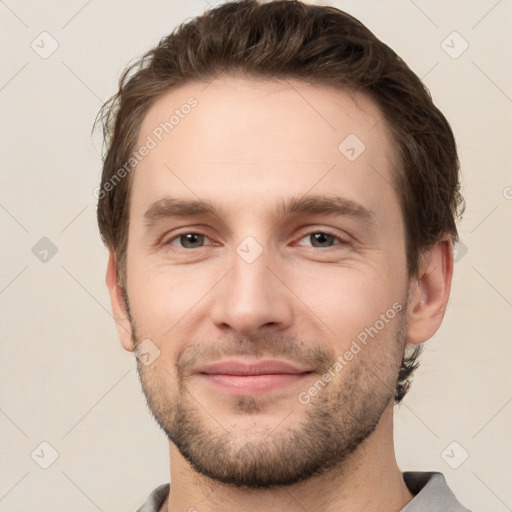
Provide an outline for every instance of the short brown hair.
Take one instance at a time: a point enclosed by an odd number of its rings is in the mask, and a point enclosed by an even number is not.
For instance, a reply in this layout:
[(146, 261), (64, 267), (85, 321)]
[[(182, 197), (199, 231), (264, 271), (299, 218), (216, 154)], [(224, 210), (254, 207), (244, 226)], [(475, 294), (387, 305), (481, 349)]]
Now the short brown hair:
[[(358, 20), (334, 7), (308, 5), (295, 0), (283, 0), (260, 3), (256, 0), (240, 0), (226, 3), (180, 26), (124, 71), (120, 79), (118, 91), (102, 107), (98, 115), (102, 122), (105, 145), (97, 217), (103, 242), (116, 253), (121, 288), (125, 283), (131, 172), (113, 186), (105, 187), (121, 168), (125, 168), (135, 147), (139, 129), (148, 110), (162, 94), (188, 81), (210, 81), (221, 74), (282, 79), (290, 78), (364, 92), (375, 101), (392, 133), (398, 156), (394, 185), (399, 195), (405, 227), (407, 267), (410, 278), (417, 275), (420, 255), (448, 234), (457, 242), (456, 217), (462, 213), (464, 205), (459, 185), (459, 165), (454, 137), (448, 122), (433, 102), (427, 89), (405, 62)], [(417, 365), (418, 350), (402, 364), (395, 401), (400, 401), (407, 391), (411, 373)]]

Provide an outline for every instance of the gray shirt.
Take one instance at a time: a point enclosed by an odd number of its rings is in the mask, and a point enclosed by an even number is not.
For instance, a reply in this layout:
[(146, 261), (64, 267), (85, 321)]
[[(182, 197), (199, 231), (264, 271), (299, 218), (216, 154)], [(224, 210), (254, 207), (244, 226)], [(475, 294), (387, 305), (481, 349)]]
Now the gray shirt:
[[(403, 472), (403, 479), (411, 493), (415, 496), (412, 501), (403, 508), (400, 512), (471, 512), (459, 503), (452, 492), (449, 488), (442, 473), (434, 472)], [(136, 512), (159, 512), (169, 493), (170, 484), (163, 484), (153, 490), (146, 501)]]

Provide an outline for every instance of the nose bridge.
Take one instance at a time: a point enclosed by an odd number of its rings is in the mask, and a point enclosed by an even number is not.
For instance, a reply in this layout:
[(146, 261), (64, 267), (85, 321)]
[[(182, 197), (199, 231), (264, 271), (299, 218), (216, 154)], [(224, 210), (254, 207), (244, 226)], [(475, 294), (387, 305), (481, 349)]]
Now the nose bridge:
[(276, 263), (272, 261), (272, 251), (265, 240), (257, 240), (252, 236), (248, 236), (237, 245), (231, 258), (232, 268), (223, 280), (222, 286), (219, 288), (214, 307), (213, 320), (218, 325), (228, 325), (245, 336), (254, 333), (257, 329), (271, 324), (282, 327), (288, 326), (292, 319), (292, 313), (290, 299), (285, 288), (270, 269)]
[(233, 260), (233, 267), (231, 279), (231, 285), (234, 293), (240, 300), (249, 301), (266, 298), (266, 294), (270, 292), (271, 286), (269, 276), (271, 274), (268, 267), (271, 264), (269, 254), (268, 246), (264, 248), (254, 237), (246, 237), (236, 248)]

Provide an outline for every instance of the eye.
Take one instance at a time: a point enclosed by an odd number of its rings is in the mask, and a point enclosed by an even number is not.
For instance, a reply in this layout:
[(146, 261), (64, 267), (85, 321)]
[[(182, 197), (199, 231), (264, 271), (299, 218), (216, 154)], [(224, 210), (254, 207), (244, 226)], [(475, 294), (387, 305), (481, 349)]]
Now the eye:
[(193, 249), (203, 247), (205, 240), (209, 238), (204, 235), (199, 233), (191, 232), (187, 232), (175, 236), (167, 241), (164, 245), (178, 245), (178, 247), (185, 249)]
[(336, 244), (336, 241), (340, 243), (341, 245), (345, 245), (347, 243), (339, 237), (323, 231), (314, 231), (316, 232), (311, 232), (304, 236), (300, 239), (298, 245), (307, 245), (299, 243), (303, 240), (309, 240), (312, 247), (321, 248), (329, 248), (340, 244)]

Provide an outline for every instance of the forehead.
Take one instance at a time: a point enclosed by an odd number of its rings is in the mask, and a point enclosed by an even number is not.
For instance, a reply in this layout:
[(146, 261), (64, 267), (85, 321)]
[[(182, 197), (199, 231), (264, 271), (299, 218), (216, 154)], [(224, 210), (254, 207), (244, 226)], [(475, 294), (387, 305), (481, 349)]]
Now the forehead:
[(284, 195), (297, 196), (313, 189), (317, 195), (335, 190), (350, 198), (369, 203), (388, 201), (399, 202), (393, 187), (393, 163), (396, 159), (393, 141), (377, 105), (366, 95), (358, 92), (290, 79), (270, 80), (221, 76), (209, 83), (189, 82), (163, 94), (148, 111), (141, 125), (136, 146), (138, 152), (144, 146), (149, 148), (135, 168), (131, 198), (135, 211), (164, 194), (205, 197), (219, 204), (231, 203), (239, 208), (245, 206), (249, 197), (254, 199), (252, 211), (256, 211), (273, 198), (282, 200)]
[[(240, 157), (243, 149), (243, 155), (261, 158), (262, 148), (244, 146), (230, 147), (223, 138), (228, 130), (234, 135), (256, 137), (263, 134), (278, 135), (275, 146), (280, 146), (283, 152), (288, 149), (282, 142), (292, 139), (311, 139), (318, 146), (318, 138), (325, 141), (319, 149), (328, 148), (339, 152), (337, 143), (347, 129), (353, 128), (361, 140), (368, 141), (371, 150), (393, 149), (383, 147), (391, 144), (391, 139), (379, 108), (368, 95), (350, 89), (290, 79), (243, 78), (231, 76), (220, 76), (209, 83), (187, 82), (161, 95), (147, 112), (139, 131), (137, 146), (142, 145), (147, 135), (151, 135), (159, 146), (168, 142), (167, 149), (172, 151), (171, 138), (178, 147), (181, 133), (188, 138), (192, 130), (198, 135), (193, 139), (187, 138), (188, 149), (201, 149), (203, 154), (213, 147), (215, 155)], [(286, 134), (280, 131), (284, 125), (288, 128)], [(306, 152), (297, 147), (298, 156)], [(383, 143), (376, 146), (376, 140)]]

